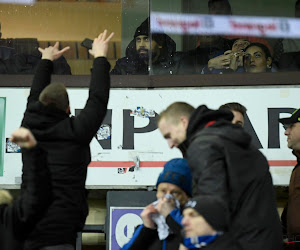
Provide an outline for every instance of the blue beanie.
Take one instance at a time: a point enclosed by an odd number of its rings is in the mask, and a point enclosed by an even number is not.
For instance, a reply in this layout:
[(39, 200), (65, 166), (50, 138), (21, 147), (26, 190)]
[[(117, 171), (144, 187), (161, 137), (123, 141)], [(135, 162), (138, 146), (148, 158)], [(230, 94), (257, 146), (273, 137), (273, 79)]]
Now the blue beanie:
[(182, 189), (189, 197), (192, 197), (192, 177), (191, 172), (186, 159), (182, 158), (176, 158), (169, 161), (164, 165), (164, 169), (163, 170), (160, 174), (157, 181), (156, 188), (159, 184), (163, 182), (170, 183), (176, 185)]

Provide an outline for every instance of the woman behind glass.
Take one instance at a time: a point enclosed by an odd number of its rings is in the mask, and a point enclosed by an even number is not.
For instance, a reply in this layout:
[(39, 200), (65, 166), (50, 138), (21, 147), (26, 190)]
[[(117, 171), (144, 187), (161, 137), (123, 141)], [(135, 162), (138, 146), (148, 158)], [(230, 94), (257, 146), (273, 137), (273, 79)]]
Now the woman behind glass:
[(266, 45), (259, 43), (252, 43), (245, 48), (244, 63), (244, 68), (245, 72), (252, 73), (270, 72), (274, 72), (276, 71), (272, 66), (272, 59), (270, 51)]

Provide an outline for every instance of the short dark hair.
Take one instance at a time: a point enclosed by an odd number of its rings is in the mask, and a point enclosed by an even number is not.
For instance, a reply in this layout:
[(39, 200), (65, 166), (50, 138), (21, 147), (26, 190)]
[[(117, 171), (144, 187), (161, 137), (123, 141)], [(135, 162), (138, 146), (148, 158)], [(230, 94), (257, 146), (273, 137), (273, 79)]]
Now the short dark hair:
[(273, 60), (270, 51), (267, 46), (261, 43), (251, 43), (245, 48), (245, 52), (246, 52), (248, 48), (255, 46), (261, 48), (263, 51), (265, 55), (265, 58), (268, 59), (270, 57), (272, 60), (271, 63), (271, 65), (268, 66), (270, 66), (269, 68), (267, 67), (266, 71), (269, 72), (271, 71), (272, 63)]
[(220, 106), (219, 109), (224, 109), (232, 111), (240, 112), (243, 116), (244, 117), (246, 113), (247, 110), (246, 107), (239, 103), (235, 102), (230, 102), (232, 103), (227, 103)]
[(175, 102), (169, 106), (163, 111), (161, 112), (157, 122), (159, 123), (162, 118), (169, 119), (171, 119), (174, 124), (177, 124), (179, 121), (181, 116), (185, 116), (189, 119), (192, 113), (195, 109), (194, 107), (187, 103), (183, 102)]
[(64, 85), (60, 83), (51, 83), (42, 91), (39, 97), (39, 101), (45, 105), (46, 106), (50, 106), (54, 107), (63, 111), (66, 111), (69, 106), (69, 100), (67, 91)]

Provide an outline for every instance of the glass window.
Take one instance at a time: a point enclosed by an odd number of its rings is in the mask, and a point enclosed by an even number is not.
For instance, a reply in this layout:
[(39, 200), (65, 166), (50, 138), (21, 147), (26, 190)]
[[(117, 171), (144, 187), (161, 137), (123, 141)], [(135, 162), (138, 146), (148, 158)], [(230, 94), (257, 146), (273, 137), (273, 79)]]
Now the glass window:
[[(161, 46), (160, 50), (153, 50), (150, 62), (150, 74), (207, 74), (250, 73), (290, 71), (298, 71), (300, 67), (300, 1), (290, 0), (286, 1), (274, 0), (257, 0), (251, 1), (229, 0), (209, 0), (205, 1), (191, 0), (182, 1), (170, 0), (165, 1), (151, 0), (151, 22), (152, 40), (154, 44), (158, 42)], [(156, 55), (160, 53), (164, 57), (160, 57)], [(177, 46), (174, 52), (174, 42)]]
[(61, 47), (70, 46), (71, 48), (63, 57), (54, 62), (54, 74), (89, 75), (93, 60), (82, 43), (86, 38), (92, 39), (106, 28), (110, 32), (114, 30), (115, 34), (110, 47), (108, 57), (112, 67), (111, 75), (150, 75), (215, 74), (265, 72), (298, 71), (300, 67), (300, 2), (295, 0), (255, 0), (251, 1), (229, 0), (163, 0), (61, 0), (18, 0), (19, 4), (12, 4), (10, 0), (4, 0), (1, 4), (0, 74), (33, 74), (40, 59), (39, 46), (43, 48), (53, 44), (58, 40)]
[(10, 4), (17, 1), (4, 0), (7, 2), (0, 4), (1, 20), (0, 59), (0, 74), (32, 74), (34, 71), (40, 58), (40, 54), (37, 49), (39, 46), (44, 48), (54, 44), (59, 41), (61, 47), (69, 46), (72, 48), (65, 53), (63, 57), (54, 62), (54, 74), (70, 74), (77, 75), (90, 74), (90, 69), (92, 65), (92, 58), (85, 47), (81, 46), (81, 42), (86, 38), (93, 39), (106, 28), (110, 32), (114, 31), (115, 35), (111, 43), (108, 58), (113, 67), (115, 62), (121, 55), (121, 40), (122, 18), (122, 4), (120, 0), (85, 0), (81, 1), (71, 0), (60, 1), (56, 0), (46, 0), (31, 2), (27, 0), (19, 0), (20, 4)]

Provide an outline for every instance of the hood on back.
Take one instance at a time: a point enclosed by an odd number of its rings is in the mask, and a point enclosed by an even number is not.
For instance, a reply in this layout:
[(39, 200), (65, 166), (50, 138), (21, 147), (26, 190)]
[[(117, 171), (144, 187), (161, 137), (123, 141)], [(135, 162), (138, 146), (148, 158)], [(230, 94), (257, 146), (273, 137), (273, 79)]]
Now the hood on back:
[(49, 128), (61, 121), (69, 117), (69, 115), (65, 112), (61, 110), (51, 106), (46, 106), (41, 103), (41, 102), (38, 101), (34, 103), (29, 105), (28, 108), (26, 116), (26, 120), (24, 120), (24, 124), (36, 130), (39, 130), (44, 131)]
[(187, 130), (187, 141), (189, 141), (193, 135), (207, 127), (215, 134), (228, 139), (234, 141), (239, 144), (246, 146), (251, 143), (251, 138), (249, 134), (245, 132), (243, 128), (240, 125), (232, 124), (233, 117), (233, 113), (231, 111), (223, 109), (218, 110), (214, 110), (208, 109), (205, 105), (201, 105), (193, 112), (190, 118), (189, 123)]
[(187, 137), (189, 137), (196, 132), (203, 129), (207, 124), (209, 122), (214, 121), (216, 122), (222, 120), (231, 122), (233, 119), (233, 114), (231, 111), (227, 110), (213, 110), (209, 109), (204, 105), (202, 105), (195, 109), (190, 118), (189, 123), (187, 130)]

